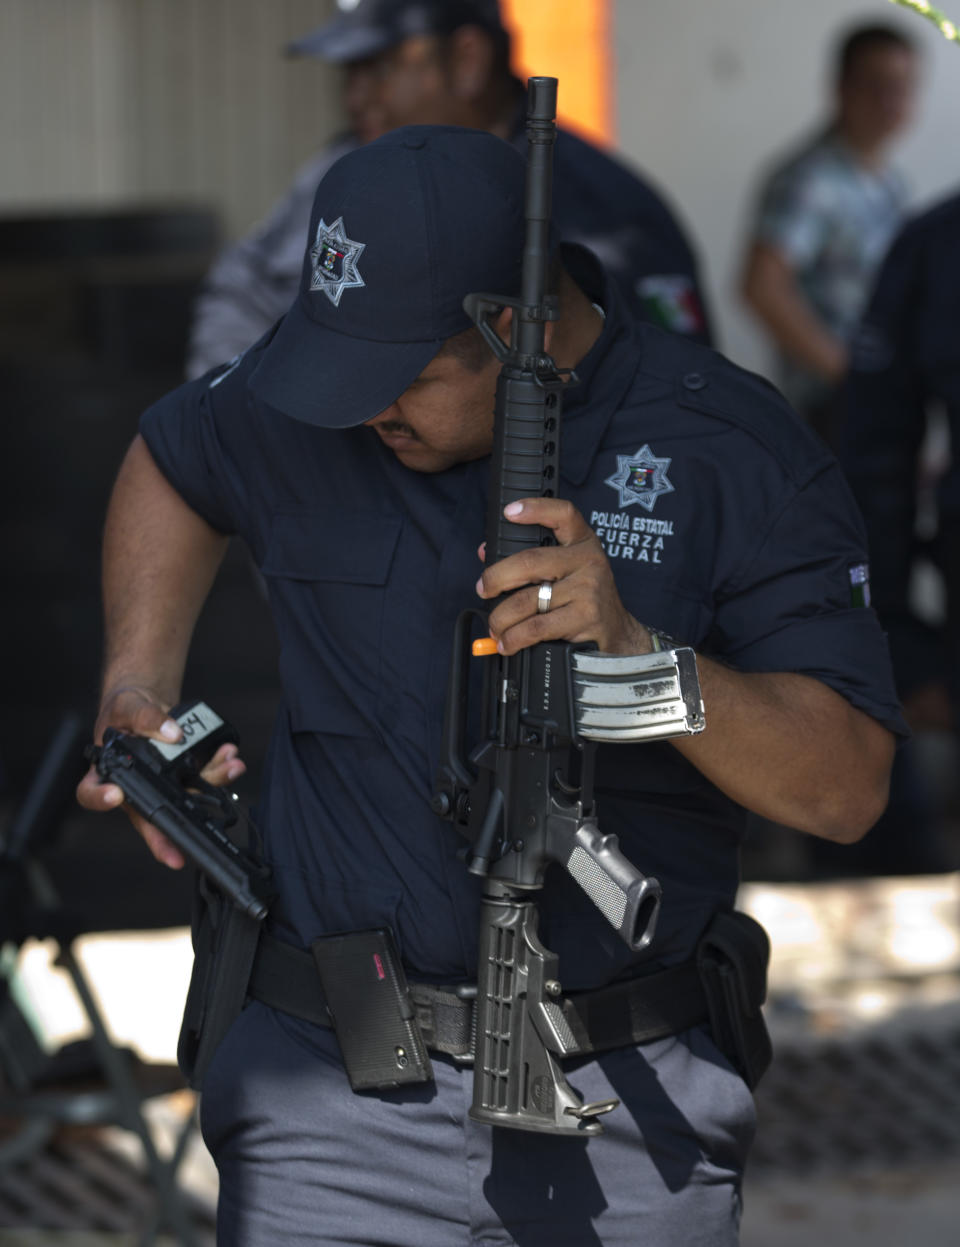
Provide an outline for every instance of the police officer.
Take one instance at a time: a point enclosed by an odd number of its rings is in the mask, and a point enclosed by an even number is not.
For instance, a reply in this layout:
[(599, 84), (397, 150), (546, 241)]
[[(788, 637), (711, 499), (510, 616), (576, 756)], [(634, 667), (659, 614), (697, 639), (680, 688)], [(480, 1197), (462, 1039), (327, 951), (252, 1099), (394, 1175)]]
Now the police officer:
[[(269, 935), (301, 956), (323, 934), (390, 926), (412, 982), (454, 986), (474, 980), (479, 891), (460, 859), (458, 837), (430, 809), (454, 619), (470, 603), (491, 602), (490, 629), (507, 655), (545, 638), (593, 641), (607, 653), (648, 653), (657, 629), (697, 647), (708, 728), (672, 743), (599, 748), (597, 798), (603, 829), (617, 834), (628, 857), (663, 882), (664, 901), (655, 941), (645, 955), (631, 952), (566, 875), (547, 882), (542, 905), (543, 941), (559, 955), (565, 991), (586, 999), (611, 980), (625, 980), (643, 1012), (646, 975), (689, 967), (704, 928), (733, 903), (746, 809), (841, 843), (859, 838), (882, 810), (898, 717), (881, 633), (869, 608), (851, 608), (852, 570), (864, 561), (860, 524), (834, 461), (766, 384), (692, 342), (635, 321), (594, 256), (576, 245), (559, 249), (560, 320), (548, 326), (548, 350), (580, 376), (563, 413), (560, 498), (529, 498), (508, 508), (513, 522), (546, 526), (558, 541), (484, 568), (476, 559), (483, 530), (497, 365), (460, 306), (467, 291), (519, 289), (524, 165), (512, 147), (484, 132), (412, 126), (349, 153), (331, 169), (317, 191), (300, 294), (285, 318), (237, 362), (182, 387), (148, 410), (118, 479), (104, 538), (108, 654), (98, 733), (110, 724), (165, 740), (179, 735), (166, 710), (177, 700), (190, 631), (230, 532), (243, 535), (267, 581), (280, 639), (283, 694), (259, 810), (278, 893)], [(751, 1094), (705, 1021), (574, 1061), (567, 1074), (584, 1099), (622, 1101), (590, 1143), (479, 1125), (468, 1118), (472, 1071), (435, 1052), (433, 1083), (374, 1094), (351, 1093), (335, 1036), (296, 1008), (266, 1003), (269, 983), (242, 1012), (217, 1049), (202, 1089), (203, 1132), (221, 1173), (219, 1230), (222, 1243), (574, 1245), (736, 1243), (742, 1168), (754, 1126)], [(88, 775), (79, 794), (90, 809), (110, 809), (122, 794)], [(175, 866), (177, 850), (140, 822), (157, 857)], [(232, 750), (215, 759), (216, 779), (243, 768)]]
[[(333, 162), (359, 142), (370, 141), (387, 130), (407, 124), (440, 123), (487, 129), (524, 150), (523, 89), (509, 69), (509, 37), (502, 25), (497, 0), (361, 0), (357, 5), (340, 4), (341, 12), (327, 24), (290, 45), (291, 55), (317, 57), (345, 68), (344, 102), (352, 134), (339, 137), (301, 170), (290, 190), (255, 231), (224, 251), (213, 266), (197, 303), (191, 332), (187, 376), (196, 376), (244, 350), (286, 311), (297, 290), (306, 231), (315, 187)], [(609, 268), (635, 314), (701, 341), (711, 341), (706, 304), (691, 246), (670, 207), (651, 184), (573, 133), (561, 131), (555, 158), (555, 215), (567, 236), (588, 244)]]
[[(914, 218), (898, 235), (881, 268), (865, 317), (853, 342), (850, 371), (846, 383), (841, 459), (866, 523), (871, 559), (871, 592), (875, 608), (889, 635), (898, 687), (909, 719), (916, 728), (956, 731), (960, 695), (960, 464), (955, 453), (935, 482), (922, 480), (921, 451), (933, 411), (940, 407), (946, 418), (952, 447), (960, 443), (960, 357), (956, 345), (956, 327), (960, 320), (960, 196), (955, 195)], [(907, 769), (905, 802), (913, 830), (912, 853), (917, 869), (945, 868), (934, 842), (926, 797), (916, 769)], [(946, 596), (945, 626), (935, 630), (917, 616), (911, 597), (911, 578), (918, 561), (932, 557), (943, 579)], [(917, 523), (921, 491), (936, 532), (921, 539)]]
[[(872, 558), (872, 594), (875, 607), (891, 633), (894, 658), (905, 698), (932, 679), (944, 678), (924, 663), (931, 653), (909, 603), (910, 576), (921, 546), (916, 531), (919, 456), (934, 405), (943, 406), (953, 447), (960, 443), (960, 356), (956, 344), (956, 327), (960, 320), (960, 196), (953, 196), (913, 219), (898, 235), (882, 266), (864, 320), (856, 336), (847, 383), (842, 460), (867, 525)], [(938, 481), (934, 502), (937, 518), (936, 551), (947, 589), (951, 697), (957, 705), (957, 621), (960, 604), (960, 566), (957, 555), (960, 526), (960, 463), (955, 455)]]

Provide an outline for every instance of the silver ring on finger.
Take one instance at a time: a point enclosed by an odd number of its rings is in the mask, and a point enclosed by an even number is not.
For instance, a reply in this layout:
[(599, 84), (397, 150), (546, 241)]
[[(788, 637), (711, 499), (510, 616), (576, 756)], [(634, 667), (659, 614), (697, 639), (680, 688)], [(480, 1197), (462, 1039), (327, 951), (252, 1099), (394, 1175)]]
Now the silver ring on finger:
[(552, 582), (545, 581), (539, 586), (537, 600), (537, 613), (545, 613), (549, 611), (551, 607), (553, 588)]

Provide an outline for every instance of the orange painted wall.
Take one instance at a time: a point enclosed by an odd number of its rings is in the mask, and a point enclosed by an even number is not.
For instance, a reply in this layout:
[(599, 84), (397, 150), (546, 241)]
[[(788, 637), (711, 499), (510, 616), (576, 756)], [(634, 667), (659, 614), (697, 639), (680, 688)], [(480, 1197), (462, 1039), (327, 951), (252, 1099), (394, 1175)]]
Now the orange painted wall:
[(504, 23), (513, 35), (513, 69), (523, 79), (532, 74), (551, 76), (559, 78), (558, 111), (560, 120), (570, 127), (604, 145), (613, 145), (616, 139), (613, 111), (612, 56), (612, 0), (500, 0)]

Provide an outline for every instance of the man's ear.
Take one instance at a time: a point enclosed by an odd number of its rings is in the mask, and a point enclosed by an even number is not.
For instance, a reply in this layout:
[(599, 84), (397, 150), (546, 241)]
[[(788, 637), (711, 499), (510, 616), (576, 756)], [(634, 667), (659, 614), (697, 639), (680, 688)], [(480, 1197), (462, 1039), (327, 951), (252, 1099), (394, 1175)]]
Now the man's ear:
[(472, 103), (481, 97), (489, 85), (493, 64), (493, 44), (489, 36), (480, 26), (466, 25), (459, 28), (451, 35), (448, 47), (448, 62), (451, 72), (451, 90), (456, 97), (465, 102)]

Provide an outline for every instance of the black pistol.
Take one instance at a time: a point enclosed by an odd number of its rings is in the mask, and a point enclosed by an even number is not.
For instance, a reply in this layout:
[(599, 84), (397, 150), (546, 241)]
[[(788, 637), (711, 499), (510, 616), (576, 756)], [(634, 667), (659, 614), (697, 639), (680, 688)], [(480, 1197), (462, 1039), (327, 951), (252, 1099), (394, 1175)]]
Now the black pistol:
[(166, 835), (198, 870), (240, 910), (259, 922), (265, 917), (273, 894), (268, 869), (248, 848), (252, 829), (241, 813), (235, 794), (207, 783), (199, 773), (223, 743), (238, 741), (235, 731), (203, 701), (194, 701), (177, 706), (169, 713), (181, 727), (184, 739), (175, 743), (161, 742), (107, 728), (102, 746), (89, 746), (86, 752), (102, 780), (120, 786), (129, 805)]

